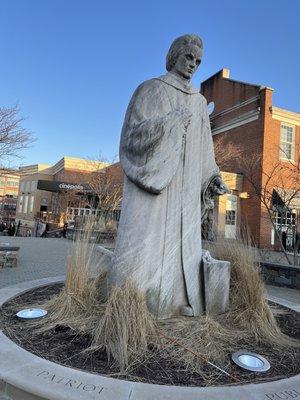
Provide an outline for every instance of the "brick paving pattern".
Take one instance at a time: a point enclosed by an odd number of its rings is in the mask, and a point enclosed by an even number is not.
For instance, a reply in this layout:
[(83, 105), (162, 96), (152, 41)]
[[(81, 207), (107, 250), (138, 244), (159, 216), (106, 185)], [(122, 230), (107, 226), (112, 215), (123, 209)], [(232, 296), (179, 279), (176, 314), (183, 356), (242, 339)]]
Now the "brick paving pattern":
[(6, 268), (0, 269), (0, 288), (3, 287), (13, 285), (20, 282), (29, 281), (42, 278), (58, 276), (65, 274), (65, 267), (67, 255), (72, 243), (72, 242), (66, 239), (42, 238), (29, 238), (0, 236), (0, 243), (8, 243), (13, 246), (19, 246), (20, 248), (18, 256), (18, 266), (15, 268)]

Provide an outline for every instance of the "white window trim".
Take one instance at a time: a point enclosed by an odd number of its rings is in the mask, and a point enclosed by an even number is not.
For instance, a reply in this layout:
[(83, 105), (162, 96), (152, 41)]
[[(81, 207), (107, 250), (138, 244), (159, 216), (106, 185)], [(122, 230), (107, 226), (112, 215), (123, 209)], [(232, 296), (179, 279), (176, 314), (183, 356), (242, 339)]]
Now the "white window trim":
[[(295, 161), (295, 146), (296, 130), (294, 125), (289, 124), (285, 122), (281, 122), (280, 129), (280, 141), (279, 156), (280, 160), (287, 161)], [(290, 127), (292, 128), (293, 133), (292, 142), (283, 141), (282, 138), (282, 130), (283, 126)], [(283, 143), (291, 145), (291, 158), (288, 158), (282, 149), (281, 146), (282, 142)]]

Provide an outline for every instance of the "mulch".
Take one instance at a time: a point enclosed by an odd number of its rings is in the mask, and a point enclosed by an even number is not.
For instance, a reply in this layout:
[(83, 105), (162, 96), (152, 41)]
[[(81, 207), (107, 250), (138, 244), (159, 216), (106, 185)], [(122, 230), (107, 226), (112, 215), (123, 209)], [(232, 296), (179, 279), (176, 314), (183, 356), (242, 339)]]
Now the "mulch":
[[(28, 351), (39, 356), (60, 364), (86, 371), (128, 380), (170, 385), (197, 386), (207, 386), (208, 382), (200, 375), (165, 358), (158, 359), (154, 356), (150, 362), (138, 366), (128, 374), (120, 375), (117, 369), (108, 358), (105, 351), (97, 351), (92, 353), (83, 351), (91, 344), (91, 336), (79, 334), (67, 327), (59, 326), (43, 333), (36, 332), (27, 322), (19, 320), (15, 315), (21, 308), (28, 308), (33, 304), (42, 303), (53, 296), (58, 294), (63, 284), (56, 284), (31, 290), (5, 303), (0, 309), (0, 327), (9, 338)], [(241, 383), (269, 381), (285, 378), (300, 373), (300, 347), (279, 352), (274, 350), (269, 344), (261, 343), (258, 348), (252, 349), (247, 344), (249, 351), (255, 350), (271, 360), (271, 368), (267, 373), (259, 374), (243, 370), (233, 363), (229, 353), (227, 371)], [(300, 315), (293, 311), (273, 304), (280, 311), (284, 311), (282, 314), (278, 313), (277, 320), (282, 332), (295, 339), (300, 339)], [(208, 365), (205, 372), (211, 373), (214, 377), (213, 385), (230, 385), (235, 383), (232, 379), (221, 373), (216, 380), (216, 372), (212, 367)], [(245, 348), (246, 344), (240, 341), (240, 348)]]

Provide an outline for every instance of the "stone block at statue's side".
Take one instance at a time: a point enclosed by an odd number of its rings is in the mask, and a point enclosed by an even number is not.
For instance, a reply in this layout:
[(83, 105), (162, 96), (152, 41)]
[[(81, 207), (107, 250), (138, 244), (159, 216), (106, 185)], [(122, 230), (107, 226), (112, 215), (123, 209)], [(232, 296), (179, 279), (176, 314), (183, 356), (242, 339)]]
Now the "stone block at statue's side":
[(190, 80), (200, 63), (202, 55), (202, 40), (195, 35), (185, 35), (175, 40), (171, 46), (167, 56), (167, 74), (142, 83), (136, 90), (129, 104), (123, 126), (120, 147), (120, 161), (125, 175), (121, 217), (119, 225), (116, 246), (108, 276), (109, 286), (120, 284), (126, 279), (133, 281), (139, 290), (145, 293), (150, 310), (159, 318), (166, 318), (181, 314), (183, 310), (190, 310), (190, 315), (198, 316), (204, 313), (205, 309), (203, 287), (201, 236), (201, 215), (203, 215), (203, 189), (209, 189), (211, 193), (221, 194), (226, 192), (226, 187), (219, 178), (219, 171), (215, 158), (206, 101), (199, 91), (191, 86)]
[(202, 264), (204, 280), (205, 313), (211, 315), (216, 315), (226, 313), (229, 309), (229, 297), (230, 277), (230, 273), (231, 267), (229, 262), (220, 260), (213, 259), (208, 251), (204, 249), (202, 257)]

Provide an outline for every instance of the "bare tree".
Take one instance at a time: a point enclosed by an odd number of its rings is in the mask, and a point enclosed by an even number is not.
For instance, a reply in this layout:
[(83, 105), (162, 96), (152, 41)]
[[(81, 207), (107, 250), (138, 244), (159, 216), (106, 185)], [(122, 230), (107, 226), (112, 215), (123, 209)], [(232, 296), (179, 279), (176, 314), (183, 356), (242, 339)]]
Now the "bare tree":
[[(281, 153), (285, 155), (288, 162), (288, 167), (289, 171), (292, 176), (292, 183), (294, 188), (298, 188), (296, 190), (290, 191), (290, 203), (295, 202), (300, 205), (300, 144), (297, 144), (294, 149), (295, 160), (291, 160), (286, 153), (284, 149), (280, 148)], [(294, 263), (296, 266), (297, 260), (300, 266), (300, 258), (298, 255), (300, 252), (300, 234), (296, 228), (294, 240)], [(300, 225), (300, 221), (297, 220), (298, 224), (297, 229)], [(299, 211), (299, 218), (300, 216), (300, 209)]]
[(88, 190), (91, 173), (90, 172), (74, 171), (66, 171), (57, 175), (57, 179), (65, 182), (83, 185), (85, 186), (83, 192), (79, 192), (76, 190), (59, 190), (53, 197), (53, 204), (54, 218), (61, 224), (65, 222), (68, 216), (67, 213), (69, 209), (76, 208), (91, 208), (92, 204), (90, 203), (89, 194), (89, 190)]
[(226, 140), (227, 139), (223, 136), (219, 136), (221, 137), (216, 137), (214, 141), (214, 148), (216, 161), (217, 163), (220, 167), (222, 171), (226, 171), (228, 168), (232, 168), (233, 163), (241, 157), (241, 151), (240, 149), (234, 142)]
[[(266, 216), (271, 223), (279, 244), (283, 253), (289, 264), (292, 263), (283, 245), (281, 238), (281, 232), (275, 222), (275, 217), (278, 210), (274, 204), (274, 194), (278, 194), (282, 202), (282, 209), (287, 211), (292, 209), (296, 200), (300, 201), (300, 146), (298, 145), (294, 150), (296, 155), (295, 160), (290, 160), (288, 155), (279, 147), (272, 149), (274, 155), (281, 153), (287, 159), (283, 162), (279, 158), (275, 158), (262, 168), (263, 159), (259, 153), (246, 157), (235, 143), (229, 141), (224, 137), (220, 137), (216, 137), (214, 142), (216, 158), (218, 164), (221, 168), (224, 171), (233, 169), (243, 174), (245, 179), (249, 182), (252, 187), (253, 193), (258, 197), (266, 212)], [(296, 264), (297, 254), (300, 247), (300, 242), (299, 233), (296, 238), (296, 230), (293, 237), (294, 246), (294, 264)]]
[[(251, 186), (254, 194), (258, 197), (271, 223), (281, 249), (288, 263), (292, 264), (285, 247), (282, 242), (281, 231), (276, 225), (275, 216), (281, 206), (282, 213), (290, 211), (294, 200), (300, 196), (300, 164), (287, 159), (286, 163), (279, 159), (270, 160), (267, 165), (263, 168), (261, 154), (255, 154), (251, 157), (245, 157), (240, 160), (240, 165), (241, 171)], [(294, 261), (295, 263), (298, 243), (294, 247)]]
[(4, 167), (4, 163), (9, 161), (12, 158), (20, 157), (20, 151), (28, 147), (32, 141), (32, 137), (31, 133), (22, 126), (24, 119), (19, 116), (19, 108), (16, 106), (10, 108), (0, 107), (0, 167)]
[(92, 172), (90, 175), (88, 184), (93, 192), (99, 198), (98, 207), (106, 221), (107, 221), (112, 212), (120, 209), (120, 205), (122, 197), (122, 190), (123, 186), (121, 168), (119, 163), (114, 164), (103, 168), (103, 162), (99, 168)]

